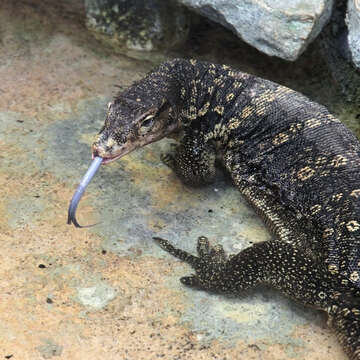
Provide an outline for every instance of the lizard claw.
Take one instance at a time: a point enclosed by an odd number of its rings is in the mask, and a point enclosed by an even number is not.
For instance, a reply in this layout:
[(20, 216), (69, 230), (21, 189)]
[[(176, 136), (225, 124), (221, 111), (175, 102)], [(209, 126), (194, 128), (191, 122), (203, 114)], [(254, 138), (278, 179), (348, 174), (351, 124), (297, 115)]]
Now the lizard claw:
[(168, 241), (159, 237), (153, 237), (153, 238), (161, 248), (177, 258), (186, 262), (192, 266), (192, 267), (196, 267), (199, 261), (199, 258), (185, 251), (176, 248)]
[(174, 169), (175, 167), (175, 160), (172, 154), (170, 153), (164, 153), (160, 155), (160, 158), (163, 163), (171, 169)]
[(198, 277), (195, 275), (191, 275), (189, 276), (181, 277), (180, 279), (181, 283), (187, 286), (196, 288), (200, 288), (202, 287)]
[(198, 237), (197, 247), (197, 251), (199, 256), (202, 257), (209, 255), (210, 249), (210, 245), (207, 237), (203, 236), (199, 236), (201, 237)]

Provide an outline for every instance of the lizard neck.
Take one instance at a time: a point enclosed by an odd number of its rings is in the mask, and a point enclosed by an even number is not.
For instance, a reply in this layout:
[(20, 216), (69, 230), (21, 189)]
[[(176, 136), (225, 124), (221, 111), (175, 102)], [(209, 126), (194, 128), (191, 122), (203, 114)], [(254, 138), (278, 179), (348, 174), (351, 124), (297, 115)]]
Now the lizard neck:
[(247, 87), (250, 82), (251, 75), (234, 70), (228, 66), (207, 63), (194, 60), (184, 60), (178, 59), (165, 64), (171, 75), (173, 83), (175, 86), (176, 100), (172, 105), (172, 111), (174, 115), (178, 120), (180, 128), (196, 133), (196, 137), (201, 137), (205, 142), (213, 140), (221, 144), (227, 143), (229, 130), (228, 123), (237, 107), (242, 103), (243, 92)]
[(174, 127), (175, 122), (177, 131), (189, 126), (192, 121), (196, 119), (196, 110), (197, 94), (200, 93), (201, 87), (200, 79), (207, 70), (203, 63), (199, 63), (195, 60), (178, 59), (174, 59), (160, 65), (157, 69), (148, 76), (145, 80), (151, 83), (151, 86), (144, 86), (148, 88), (156, 89), (156, 95), (154, 97), (159, 98), (162, 103), (166, 103), (169, 110), (169, 126)]

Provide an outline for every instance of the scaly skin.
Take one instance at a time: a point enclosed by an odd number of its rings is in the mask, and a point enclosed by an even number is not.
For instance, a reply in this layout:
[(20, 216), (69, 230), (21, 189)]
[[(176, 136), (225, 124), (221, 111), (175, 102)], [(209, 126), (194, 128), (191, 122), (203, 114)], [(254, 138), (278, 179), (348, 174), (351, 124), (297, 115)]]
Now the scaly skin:
[(166, 240), (155, 238), (166, 251), (194, 266), (195, 274), (181, 279), (184, 284), (212, 291), (238, 293), (262, 283), (267, 283), (304, 304), (327, 311), (329, 320), (350, 359), (360, 359), (360, 144), (353, 134), (322, 106), (311, 101), (301, 94), (278, 84), (220, 65), (177, 59), (165, 63), (116, 97), (110, 105), (105, 124), (93, 146), (93, 153), (102, 157), (108, 162), (120, 157), (137, 148), (175, 133), (182, 134), (181, 142), (173, 154), (165, 155), (164, 160), (187, 185), (199, 185), (211, 182), (214, 177), (216, 154), (220, 157), (242, 195), (251, 203), (277, 237), (273, 240), (256, 244), (227, 259), (221, 247), (212, 248), (203, 236), (198, 243), (198, 256), (194, 256), (174, 247)]

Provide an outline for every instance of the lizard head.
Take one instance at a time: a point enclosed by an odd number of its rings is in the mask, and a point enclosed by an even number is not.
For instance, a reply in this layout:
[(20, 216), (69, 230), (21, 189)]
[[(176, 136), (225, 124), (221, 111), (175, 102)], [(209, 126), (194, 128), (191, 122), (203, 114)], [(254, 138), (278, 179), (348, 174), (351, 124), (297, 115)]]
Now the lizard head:
[(93, 157), (98, 156), (103, 157), (103, 163), (108, 163), (120, 158), (125, 155), (138, 148), (161, 139), (171, 133), (176, 128), (175, 124), (170, 123), (168, 115), (169, 111), (169, 105), (165, 99), (155, 102), (150, 99), (143, 101), (139, 98), (134, 98), (119, 97), (108, 104), (108, 108), (104, 125), (97, 136), (92, 147)]

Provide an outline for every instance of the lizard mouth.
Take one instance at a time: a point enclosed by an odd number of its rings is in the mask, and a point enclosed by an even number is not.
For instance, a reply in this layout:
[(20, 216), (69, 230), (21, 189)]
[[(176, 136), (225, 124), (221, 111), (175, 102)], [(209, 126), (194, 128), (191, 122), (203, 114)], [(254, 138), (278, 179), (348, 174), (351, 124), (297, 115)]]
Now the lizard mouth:
[[(113, 157), (105, 157), (101, 158), (103, 159), (102, 164), (107, 164), (116, 160), (120, 158), (126, 154), (120, 154), (118, 155), (117, 155)], [(95, 157), (94, 153), (92, 156), (93, 160)]]
[(133, 150), (133, 147), (131, 147), (127, 146), (119, 150), (117, 154), (111, 154), (107, 155), (105, 154), (103, 155), (95, 149), (94, 150), (92, 153), (92, 159), (93, 159), (98, 156), (100, 156), (103, 160), (102, 159), (102, 164), (108, 164), (126, 155)]

